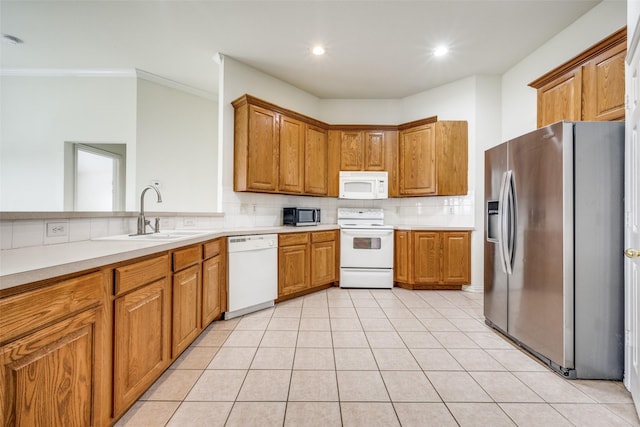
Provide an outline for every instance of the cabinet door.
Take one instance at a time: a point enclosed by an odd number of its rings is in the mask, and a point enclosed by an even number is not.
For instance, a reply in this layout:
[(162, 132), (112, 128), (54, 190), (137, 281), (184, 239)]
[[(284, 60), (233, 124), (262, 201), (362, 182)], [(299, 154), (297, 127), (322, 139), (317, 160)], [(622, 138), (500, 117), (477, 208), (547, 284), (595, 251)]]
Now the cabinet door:
[(430, 124), (414, 128), (405, 130), (400, 133), (399, 150), (399, 189), (400, 195), (424, 195), (433, 194), (437, 191), (436, 180), (436, 158), (435, 135), (435, 126)]
[(398, 282), (407, 283), (409, 282), (409, 261), (408, 257), (409, 243), (409, 231), (395, 231), (394, 236), (394, 281)]
[(204, 328), (216, 318), (222, 313), (221, 299), (222, 289), (225, 285), (225, 280), (226, 276), (225, 271), (224, 258), (223, 254), (219, 254), (203, 262), (203, 276), (202, 299), (202, 328)]
[(364, 170), (369, 171), (385, 171), (385, 145), (384, 132), (379, 132), (364, 132)]
[(444, 283), (451, 284), (470, 284), (470, 232), (442, 232), (442, 245), (443, 249), (442, 256), (443, 261), (442, 274), (442, 279)]
[(98, 370), (100, 365), (96, 360), (105, 356), (100, 343), (100, 308), (95, 308), (83, 312), (0, 347), (0, 395), (2, 399), (0, 411), (0, 426), (90, 426), (97, 425), (101, 422), (95, 419), (97, 400), (103, 398), (97, 393), (99, 378)]
[(305, 185), (304, 192), (307, 194), (320, 195), (328, 195), (328, 153), (327, 132), (320, 128), (312, 126), (307, 126), (307, 131), (305, 143), (305, 165), (304, 169), (305, 179)]
[(249, 128), (247, 160), (247, 175), (248, 179), (247, 186), (251, 190), (268, 191), (273, 192), (277, 190), (278, 168), (278, 128), (277, 113), (266, 109), (251, 105), (249, 108)]
[(279, 264), (278, 283), (279, 289), (278, 296), (280, 297), (304, 290), (309, 288), (309, 244), (300, 244), (298, 245), (285, 246), (279, 248)]
[(582, 70), (580, 67), (566, 73), (560, 77), (540, 88), (537, 93), (537, 124), (539, 128), (561, 120), (573, 121), (577, 121), (581, 120), (582, 114)]
[(438, 284), (441, 280), (441, 263), (440, 232), (421, 232), (413, 232), (413, 243), (414, 281), (418, 284)]
[(582, 120), (591, 121), (623, 120), (625, 116), (625, 66), (626, 44), (621, 43), (604, 52), (586, 64), (583, 70), (583, 115)]
[(281, 115), (279, 122), (279, 180), (278, 187), (280, 192), (295, 193), (301, 193), (304, 188), (304, 151), (305, 125), (300, 121)]
[(118, 417), (132, 403), (151, 385), (170, 363), (171, 288), (169, 279), (163, 278), (115, 299), (114, 304), (114, 416)]
[(201, 311), (202, 307), (201, 302), (201, 266), (199, 263), (184, 270), (178, 272), (173, 275), (173, 282), (172, 307), (173, 313), (172, 320), (172, 358), (177, 357), (184, 349), (188, 347), (201, 331)]
[(336, 282), (336, 240), (322, 242), (312, 243), (311, 248), (311, 286), (318, 286)]
[(351, 132), (341, 132), (340, 159), (340, 171), (358, 171), (363, 170), (363, 160), (364, 144), (362, 132), (356, 131)]

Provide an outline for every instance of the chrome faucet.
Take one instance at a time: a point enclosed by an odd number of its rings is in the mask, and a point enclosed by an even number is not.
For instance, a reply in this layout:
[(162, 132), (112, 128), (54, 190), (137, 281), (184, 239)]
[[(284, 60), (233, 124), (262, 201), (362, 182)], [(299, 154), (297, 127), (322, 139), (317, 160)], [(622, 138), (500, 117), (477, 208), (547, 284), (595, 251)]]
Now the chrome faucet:
[[(137, 235), (150, 234), (146, 232), (146, 226), (150, 225), (150, 221), (145, 219), (144, 206), (144, 196), (147, 190), (152, 189), (156, 192), (157, 196), (157, 202), (162, 204), (162, 197), (160, 192), (158, 188), (154, 186), (150, 185), (144, 188), (141, 193), (140, 200), (140, 212), (138, 216), (137, 227)], [(159, 220), (160, 219), (156, 218), (154, 230), (155, 233), (159, 232)]]

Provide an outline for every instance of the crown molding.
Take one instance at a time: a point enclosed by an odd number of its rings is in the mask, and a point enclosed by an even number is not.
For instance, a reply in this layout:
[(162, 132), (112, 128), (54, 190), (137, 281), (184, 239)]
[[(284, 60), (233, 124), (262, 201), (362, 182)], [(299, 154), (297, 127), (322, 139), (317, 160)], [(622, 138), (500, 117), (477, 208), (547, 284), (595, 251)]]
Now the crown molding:
[(11, 68), (4, 68), (0, 70), (0, 76), (5, 77), (117, 77), (115, 78), (130, 77), (137, 78), (156, 83), (171, 88), (207, 99), (215, 101), (218, 101), (218, 94), (203, 90), (139, 69), (65, 69), (45, 68), (33, 69)]
[(13, 68), (4, 68), (0, 70), (0, 76), (17, 77), (136, 77), (135, 69), (66, 69), (44, 68), (31, 69)]
[(184, 92), (215, 101), (218, 101), (218, 94), (193, 87), (167, 78), (139, 69), (135, 69), (135, 72), (138, 78), (152, 82)]

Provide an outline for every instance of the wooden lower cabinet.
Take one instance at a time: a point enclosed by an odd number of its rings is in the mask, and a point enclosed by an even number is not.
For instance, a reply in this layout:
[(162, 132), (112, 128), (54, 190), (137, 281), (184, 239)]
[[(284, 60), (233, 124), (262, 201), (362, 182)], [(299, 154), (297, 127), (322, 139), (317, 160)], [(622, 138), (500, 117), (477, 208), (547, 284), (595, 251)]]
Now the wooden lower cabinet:
[(202, 302), (201, 304), (202, 294), (201, 265), (198, 261), (198, 263), (178, 272), (173, 274), (172, 317), (172, 357), (176, 357), (185, 350), (202, 331), (201, 318)]
[(329, 231), (311, 232), (289, 233), (279, 235), (278, 265), (278, 300), (301, 295), (325, 287), (330, 286), (338, 280), (339, 258), (338, 244), (339, 240), (338, 230)]
[(116, 297), (114, 301), (114, 342), (113, 409), (114, 417), (119, 417), (160, 375), (171, 363), (171, 285), (168, 255), (154, 258), (116, 269)]
[(221, 315), (226, 309), (226, 238), (221, 238), (214, 241), (203, 244), (204, 259), (202, 263), (202, 328), (204, 328)]
[[(0, 300), (0, 359), (1, 363), (0, 378), (0, 426), (103, 426), (109, 423), (108, 403), (103, 400), (102, 392), (108, 377), (107, 361), (108, 345), (104, 332), (105, 321), (103, 306), (104, 276), (98, 272), (72, 279), (41, 289)], [(72, 314), (62, 311), (66, 309), (72, 308)]]
[(311, 288), (336, 282), (339, 276), (338, 235), (338, 231), (327, 231), (325, 232), (312, 232), (311, 235)]
[(398, 286), (411, 289), (461, 289), (461, 285), (470, 284), (470, 231), (415, 231), (395, 230), (394, 280)]
[(309, 247), (309, 233), (293, 233), (289, 234), (279, 234), (278, 264), (278, 296), (279, 298), (306, 290), (310, 287), (309, 278), (310, 252)]

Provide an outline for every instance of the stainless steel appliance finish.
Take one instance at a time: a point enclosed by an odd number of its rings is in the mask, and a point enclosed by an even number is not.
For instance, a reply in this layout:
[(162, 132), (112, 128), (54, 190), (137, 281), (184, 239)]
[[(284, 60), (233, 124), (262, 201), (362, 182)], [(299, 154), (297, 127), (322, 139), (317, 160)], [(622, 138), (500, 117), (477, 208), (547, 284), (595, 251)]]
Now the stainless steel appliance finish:
[(307, 226), (320, 224), (321, 218), (321, 210), (318, 208), (308, 208), (286, 207), (283, 210), (283, 225), (294, 226)]
[(621, 379), (623, 370), (624, 333), (623, 328), (623, 299), (624, 291), (622, 254), (623, 242), (623, 194), (624, 122), (560, 122), (511, 140), (485, 152), (485, 233), (484, 310), (487, 323), (512, 338), (566, 377), (592, 379)]
[(340, 258), (340, 287), (347, 288), (393, 288), (393, 227), (384, 225), (384, 214), (382, 209), (362, 209), (338, 208), (338, 223), (341, 229), (340, 243), (341, 247)]

